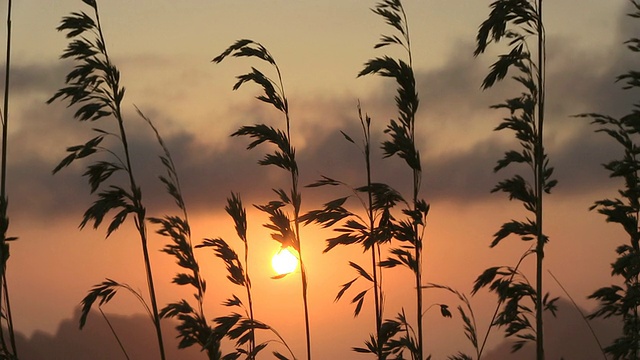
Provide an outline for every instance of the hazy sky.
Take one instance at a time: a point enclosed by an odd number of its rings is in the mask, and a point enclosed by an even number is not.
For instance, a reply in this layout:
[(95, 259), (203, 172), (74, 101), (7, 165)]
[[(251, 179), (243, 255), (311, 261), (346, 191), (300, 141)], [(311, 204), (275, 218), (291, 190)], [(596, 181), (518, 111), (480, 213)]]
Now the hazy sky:
[[(282, 126), (280, 114), (253, 99), (258, 90), (248, 86), (234, 93), (231, 89), (235, 76), (260, 63), (235, 59), (216, 66), (209, 61), (237, 39), (250, 38), (263, 43), (278, 61), (291, 105), (293, 139), (301, 169), (301, 182), (306, 185), (323, 174), (363, 183), (359, 151), (342, 139), (339, 129), (358, 137), (357, 99), (373, 119), (376, 140), (382, 139), (381, 131), (394, 112), (395, 83), (375, 77), (355, 79), (365, 60), (385, 53), (372, 48), (381, 33), (390, 31), (370, 9), (375, 1), (349, 0), (296, 1), (114, 0), (100, 2), (102, 21), (111, 58), (120, 69), (127, 94), (124, 103), (134, 151), (135, 171), (140, 178), (148, 212), (156, 216), (177, 211), (155, 177), (163, 171), (157, 158), (160, 150), (147, 126), (135, 115), (134, 104), (154, 120), (176, 158), (191, 215), (194, 239), (222, 236), (239, 247), (223, 209), (229, 191), (241, 192), (246, 204), (261, 203), (271, 196), (270, 189), (286, 179), (275, 169), (264, 169), (255, 164), (263, 150), (245, 151), (246, 140), (227, 136), (241, 125), (259, 122)], [(80, 0), (22, 0), (14, 3), (8, 190), (10, 200), (11, 234), (21, 237), (10, 249), (9, 282), (16, 329), (28, 335), (37, 330), (55, 332), (58, 322), (70, 317), (87, 290), (107, 276), (145, 290), (141, 253), (131, 223), (105, 241), (105, 230), (76, 229), (91, 199), (81, 166), (74, 166), (52, 177), (51, 172), (69, 146), (85, 142), (90, 135), (90, 124), (78, 124), (63, 103), (44, 105), (61, 85), (72, 64), (57, 60), (67, 42), (55, 29), (62, 17), (73, 11), (90, 10)], [(421, 106), (417, 120), (424, 172), (423, 195), (432, 206), (426, 238), (425, 281), (446, 284), (468, 294), (474, 280), (488, 265), (513, 265), (529, 245), (509, 238), (494, 250), (487, 247), (501, 223), (522, 215), (520, 204), (512, 204), (502, 195), (488, 192), (504, 175), (491, 173), (496, 160), (513, 145), (511, 134), (492, 132), (504, 114), (487, 108), (519, 90), (506, 83), (486, 92), (479, 91), (482, 79), (494, 57), (490, 54), (472, 58), (477, 27), (488, 14), (490, 0), (444, 1), (406, 1)], [(596, 289), (610, 283), (609, 270), (616, 246), (626, 240), (621, 231), (587, 208), (596, 200), (613, 195), (621, 183), (610, 180), (600, 164), (621, 154), (606, 136), (594, 133), (587, 120), (570, 117), (589, 110), (622, 116), (630, 107), (635, 94), (621, 91), (613, 79), (637, 63), (621, 43), (636, 34), (639, 27), (623, 14), (631, 9), (627, 1), (557, 0), (545, 4), (548, 49), (547, 148), (560, 183), (546, 202), (546, 232), (550, 237), (545, 263), (583, 308), (592, 309), (595, 304), (584, 298)], [(311, 323), (315, 354), (321, 358), (348, 354), (348, 349), (367, 337), (373, 325), (366, 304), (361, 319), (352, 320), (349, 302), (332, 303), (339, 285), (351, 279), (347, 259), (361, 259), (360, 249), (339, 249), (322, 256), (323, 238), (331, 234), (310, 226), (302, 231), (310, 278)], [(278, 244), (270, 239), (261, 214), (250, 211), (253, 279), (257, 316), (279, 329), (294, 344), (303, 342), (298, 275), (273, 282), (269, 261)], [(467, 348), (459, 319), (445, 320), (432, 310), (426, 316), (426, 345), (437, 359)], [(209, 285), (207, 301), (210, 318), (221, 315), (218, 304), (236, 290), (226, 283), (222, 265), (207, 251), (197, 252)], [(169, 283), (177, 268), (170, 257), (157, 251), (166, 240), (155, 236), (153, 258), (161, 305), (188, 295)], [(392, 317), (412, 294), (408, 271), (398, 270), (389, 275), (386, 314)], [(373, 175), (401, 189), (410, 181), (405, 165), (394, 159), (378, 161)], [(472, 299), (480, 329), (486, 329), (495, 298), (483, 292)], [(338, 194), (305, 188), (303, 210), (312, 210)], [(122, 293), (105, 310), (123, 315), (141, 311), (135, 302)], [(427, 291), (424, 305), (442, 302), (457, 305), (452, 297)], [(545, 287), (555, 295), (564, 295), (549, 276)], [(496, 346), (502, 337), (496, 332), (489, 343)], [(293, 346), (302, 356), (303, 346)], [(338, 345), (326, 348), (336, 338)]]

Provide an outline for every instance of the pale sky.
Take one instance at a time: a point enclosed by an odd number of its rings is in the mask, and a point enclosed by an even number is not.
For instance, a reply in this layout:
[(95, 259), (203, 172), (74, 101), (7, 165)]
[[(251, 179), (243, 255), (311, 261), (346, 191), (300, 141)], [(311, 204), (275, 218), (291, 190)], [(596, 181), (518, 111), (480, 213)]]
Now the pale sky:
[[(250, 38), (263, 43), (279, 63), (291, 106), (293, 139), (301, 169), (301, 183), (308, 184), (323, 175), (364, 182), (358, 150), (343, 140), (339, 129), (358, 137), (357, 99), (373, 119), (376, 140), (393, 112), (395, 84), (384, 78), (355, 79), (365, 60), (388, 53), (396, 57), (400, 52), (372, 49), (380, 34), (390, 30), (370, 9), (375, 1), (349, 0), (296, 1), (112, 0), (99, 3), (109, 53), (120, 70), (127, 93), (124, 103), (147, 208), (155, 216), (176, 210), (155, 177), (163, 171), (157, 159), (160, 150), (147, 126), (135, 116), (134, 104), (154, 120), (176, 159), (191, 215), (195, 241), (220, 235), (236, 245), (232, 227), (223, 210), (229, 191), (241, 192), (246, 205), (261, 203), (272, 195), (270, 189), (286, 179), (276, 170), (256, 165), (264, 150), (245, 151), (247, 140), (227, 136), (242, 125), (260, 122), (281, 126), (282, 120), (274, 110), (252, 98), (259, 90), (251, 86), (232, 92), (235, 76), (261, 63), (236, 59), (216, 65), (209, 61), (237, 39)], [(63, 103), (44, 104), (62, 84), (71, 64), (57, 60), (67, 43), (63, 34), (54, 30), (64, 15), (89, 8), (79, 0), (22, 0), (14, 3), (8, 187), (11, 234), (21, 239), (12, 245), (8, 273), (16, 330), (28, 335), (36, 331), (55, 332), (58, 323), (70, 317), (89, 287), (108, 277), (145, 289), (141, 252), (131, 224), (104, 241), (105, 228), (77, 230), (83, 213), (92, 200), (80, 166), (73, 166), (52, 177), (51, 171), (65, 154), (65, 147), (85, 142), (91, 128), (75, 121)], [(505, 82), (483, 93), (479, 87), (495, 53), (472, 58), (476, 30), (489, 11), (490, 0), (406, 1), (421, 107), (417, 116), (424, 171), (423, 196), (432, 205), (426, 239), (425, 281), (443, 283), (468, 294), (476, 277), (488, 266), (514, 264), (529, 245), (509, 238), (496, 249), (487, 248), (502, 222), (522, 216), (520, 206), (489, 190), (506, 175), (491, 172), (503, 152), (512, 148), (511, 134), (491, 131), (505, 114), (487, 108), (520, 90)], [(620, 183), (610, 180), (600, 164), (620, 155), (613, 142), (573, 114), (590, 111), (621, 115), (631, 108), (634, 94), (620, 91), (613, 79), (638, 63), (621, 43), (636, 34), (639, 27), (623, 14), (631, 9), (627, 1), (557, 0), (545, 4), (548, 49), (547, 148), (560, 183), (546, 199), (546, 232), (550, 237), (545, 263), (583, 308), (590, 310), (596, 305), (585, 297), (611, 282), (609, 264), (614, 260), (616, 246), (625, 241), (622, 231), (588, 208), (594, 201), (614, 195)], [(323, 238), (331, 235), (312, 226), (303, 230), (310, 279), (311, 319), (314, 352), (320, 359), (350, 355), (348, 348), (359, 345), (372, 329), (367, 303), (360, 318), (353, 321), (348, 301), (332, 303), (339, 285), (351, 279), (347, 260), (361, 258), (360, 249), (341, 248), (322, 256)], [(249, 228), (253, 239), (253, 278), (258, 316), (279, 329), (293, 344), (304, 342), (298, 275), (278, 281), (270, 280), (269, 258), (278, 247), (261, 225), (266, 219), (250, 210)], [(426, 345), (438, 359), (468, 348), (459, 321), (441, 319), (434, 310), (426, 315)], [(209, 252), (197, 252), (209, 283), (208, 310), (211, 318), (220, 315), (218, 303), (237, 290), (226, 283), (223, 265)], [(153, 259), (161, 305), (187, 295), (169, 281), (178, 268), (169, 256), (158, 251), (166, 239), (154, 237)], [(413, 294), (408, 271), (396, 270), (390, 275), (386, 315), (391, 318)], [(376, 162), (375, 176), (403, 189), (409, 181), (406, 165), (393, 159)], [(496, 302), (484, 291), (472, 298), (480, 328), (485, 329)], [(339, 195), (322, 190), (304, 189), (303, 210), (311, 210)], [(138, 305), (122, 293), (104, 310), (122, 315), (140, 312)], [(443, 294), (425, 293), (425, 307), (435, 302), (456, 302)], [(565, 296), (549, 276), (545, 287), (556, 296)], [(500, 332), (493, 333), (490, 343), (494, 346), (502, 340)], [(0, 28), (0, 48), (4, 49), (5, 28)], [(336, 338), (342, 339), (335, 348), (324, 345)], [(301, 358), (303, 346), (293, 346)], [(7, 18), (4, 5), (0, 17)]]

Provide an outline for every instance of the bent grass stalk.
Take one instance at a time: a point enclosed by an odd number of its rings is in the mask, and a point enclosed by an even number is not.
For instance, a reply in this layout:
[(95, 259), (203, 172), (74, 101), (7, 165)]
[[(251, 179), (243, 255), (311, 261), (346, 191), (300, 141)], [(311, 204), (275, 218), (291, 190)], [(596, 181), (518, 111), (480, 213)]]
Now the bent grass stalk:
[[(78, 63), (66, 78), (67, 87), (60, 88), (47, 102), (50, 103), (58, 99), (69, 99), (69, 106), (80, 106), (74, 115), (75, 120), (92, 122), (109, 117), (114, 119), (118, 130), (116, 134), (100, 128), (92, 129), (98, 134), (85, 143), (67, 148), (68, 155), (54, 168), (53, 174), (77, 160), (96, 154), (105, 154), (111, 160), (98, 160), (87, 167), (83, 175), (87, 176), (92, 194), (99, 190), (98, 198), (84, 214), (80, 227), (84, 228), (88, 223), (93, 222), (93, 227), (98, 228), (110, 211), (118, 211), (108, 227), (106, 236), (109, 237), (131, 214), (134, 218), (134, 223), (140, 239), (152, 311), (152, 318), (156, 333), (161, 360), (165, 358), (165, 354), (148, 247), (146, 210), (142, 201), (142, 193), (135, 180), (121, 106), (125, 91), (120, 84), (120, 73), (109, 57), (101, 25), (97, 2), (93, 0), (83, 0), (94, 12), (94, 18), (83, 12), (75, 12), (64, 18), (57, 29), (67, 32), (67, 38), (72, 39), (62, 55), (62, 59), (72, 58)], [(101, 297), (101, 304), (108, 302), (116, 292), (108, 296), (100, 292), (101, 286), (96, 286), (83, 300), (83, 314), (85, 318), (96, 298)], [(112, 175), (119, 172), (124, 172), (128, 181), (125, 185), (116, 185), (108, 182)], [(101, 145), (107, 136), (116, 138), (121, 148), (112, 150)], [(81, 320), (81, 327), (85, 324)]]
[(170, 238), (173, 242), (166, 245), (162, 251), (175, 257), (177, 264), (186, 272), (179, 272), (171, 281), (179, 286), (192, 285), (196, 291), (194, 295), (197, 305), (194, 309), (186, 299), (166, 305), (158, 315), (163, 318), (175, 318), (181, 323), (175, 328), (178, 330), (180, 341), (177, 348), (185, 348), (198, 344), (202, 350), (206, 350), (207, 357), (211, 360), (220, 358), (220, 342), (213, 329), (208, 323), (204, 311), (204, 297), (206, 290), (206, 282), (201, 276), (199, 265), (194, 253), (191, 238), (191, 229), (188, 214), (175, 164), (169, 150), (152, 121), (136, 108), (139, 116), (143, 118), (152, 129), (164, 154), (159, 157), (166, 171), (166, 175), (159, 176), (160, 181), (164, 184), (167, 192), (181, 211), (181, 216), (175, 216), (166, 215), (161, 218), (149, 218), (150, 222), (161, 226), (156, 232), (161, 235)]
[(549, 274), (558, 285), (565, 294), (581, 317), (584, 321), (591, 334), (595, 341), (603, 356), (604, 360), (608, 360), (607, 359), (606, 353), (602, 345), (593, 328), (589, 322), (589, 319), (584, 313), (578, 305), (571, 295), (563, 285), (551, 271), (547, 270)]

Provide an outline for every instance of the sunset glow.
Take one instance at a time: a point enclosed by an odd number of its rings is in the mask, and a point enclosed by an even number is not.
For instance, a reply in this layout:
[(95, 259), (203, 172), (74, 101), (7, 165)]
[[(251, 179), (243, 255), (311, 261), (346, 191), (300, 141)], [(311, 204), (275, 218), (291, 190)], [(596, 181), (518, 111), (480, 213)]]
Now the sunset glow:
[(272, 261), (272, 266), (277, 275), (283, 275), (291, 273), (295, 271), (298, 265), (298, 259), (291, 251), (288, 247), (280, 250), (273, 256)]
[[(410, 325), (423, 324), (424, 356), (444, 360), (458, 353), (475, 354), (480, 343), (482, 360), (532, 359), (535, 346), (530, 342), (518, 353), (509, 356), (515, 336), (505, 337), (505, 327), (494, 326), (497, 306), (505, 304), (490, 287), (475, 289), (474, 284), (486, 270), (515, 266), (532, 285), (540, 273), (543, 292), (558, 298), (558, 317), (544, 318), (546, 358), (602, 359), (594, 334), (605, 347), (624, 329), (617, 316), (585, 323), (581, 313), (592, 314), (599, 303), (589, 296), (603, 286), (626, 284), (610, 274), (618, 246), (629, 241), (627, 232), (591, 206), (597, 201), (619, 198), (625, 179), (612, 177), (602, 165), (622, 157), (622, 147), (579, 113), (599, 113), (623, 117), (640, 99), (640, 88), (627, 92), (616, 79), (628, 70), (640, 70), (640, 53), (631, 53), (623, 43), (640, 31), (640, 20), (626, 15), (635, 10), (630, 1), (546, 1), (544, 27), (548, 56), (545, 64), (544, 141), (557, 186), (544, 195), (544, 272), (536, 273), (535, 253), (521, 261), (522, 254), (536, 248), (515, 233), (492, 245), (503, 224), (534, 218), (518, 198), (492, 188), (519, 173), (528, 183), (535, 179), (526, 161), (495, 173), (496, 164), (507, 155), (521, 161), (519, 139), (509, 131), (493, 131), (514, 112), (489, 106), (520, 98), (522, 90), (511, 69), (493, 88), (482, 91), (483, 80), (500, 54), (509, 54), (508, 41), (492, 43), (487, 52), (474, 57), (479, 26), (490, 16), (490, 4), (507, 0), (449, 1), (402, 0), (411, 34), (411, 54), (394, 42), (377, 48), (382, 36), (403, 36), (372, 9), (380, 1), (277, 1), (272, 2), (27, 0), (2, 2), (0, 9), (0, 49), (11, 45), (6, 76), (10, 101), (0, 105), (0, 116), (8, 126), (6, 175), (7, 217), (11, 221), (5, 237), (15, 237), (0, 285), (0, 336), (10, 346), (7, 323), (11, 316), (20, 360), (107, 358), (123, 358), (119, 340), (131, 359), (161, 359), (157, 344), (165, 340), (166, 359), (205, 359), (202, 343), (179, 349), (179, 326), (189, 316), (148, 320), (153, 308), (148, 281), (153, 280), (157, 311), (193, 309), (193, 317), (207, 332), (219, 325), (214, 319), (238, 320), (237, 324), (266, 324), (278, 333), (260, 330), (245, 347), (269, 344), (255, 360), (273, 358), (273, 351), (301, 360), (367, 358), (357, 352), (384, 321), (406, 317)], [(69, 103), (73, 96), (49, 101), (83, 60), (69, 56), (59, 59), (71, 42), (83, 37), (109, 49), (108, 63), (118, 69), (122, 122), (110, 114), (80, 122), (75, 112), (94, 101)], [(389, 157), (392, 122), (400, 123), (406, 113), (397, 111), (398, 85), (394, 76), (360, 75), (370, 60), (388, 58), (411, 66), (410, 94), (417, 94), (415, 121), (414, 145)], [(99, 3), (102, 33), (90, 31), (68, 39), (69, 29), (56, 30), (65, 18), (81, 11), (94, 18), (92, 3)], [(131, 286), (147, 303), (147, 309), (127, 290), (96, 295), (87, 317), (82, 317), (85, 298), (106, 281)], [(270, 57), (230, 51), (224, 61), (212, 61), (243, 38), (264, 45)], [(397, 226), (402, 220), (414, 221), (414, 197), (431, 209), (418, 228)], [(475, 345), (468, 335), (460, 306), (477, 328)], [(236, 351), (236, 339), (224, 337), (219, 351)], [(411, 249), (404, 233), (420, 234), (419, 247)], [(413, 164), (398, 154), (420, 154)], [(376, 212), (387, 202), (397, 204), (388, 211)], [(9, 12), (13, 30), (4, 29)], [(131, 212), (134, 194), (140, 207)], [(270, 79), (278, 98), (268, 91)], [(537, 43), (529, 34), (534, 56)], [(324, 224), (305, 220), (330, 219)], [(408, 333), (406, 326), (394, 339)]]

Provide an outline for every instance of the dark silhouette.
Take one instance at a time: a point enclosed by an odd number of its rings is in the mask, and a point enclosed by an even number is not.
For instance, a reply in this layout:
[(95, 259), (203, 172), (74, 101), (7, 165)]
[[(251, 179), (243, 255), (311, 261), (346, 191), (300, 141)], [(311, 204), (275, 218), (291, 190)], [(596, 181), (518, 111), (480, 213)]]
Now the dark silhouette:
[[(37, 331), (28, 338), (18, 333), (17, 342), (21, 349), (20, 360), (49, 360), (54, 359), (77, 360), (111, 360), (126, 359), (125, 355), (118, 345), (118, 343), (101, 314), (97, 311), (91, 310), (87, 316), (87, 324), (81, 331), (77, 325), (81, 316), (81, 311), (78, 307), (71, 319), (62, 320), (54, 335)], [(135, 315), (129, 316), (106, 314), (108, 319), (122, 343), (130, 359), (141, 360), (158, 360), (159, 354), (152, 323), (147, 315)], [(165, 339), (168, 359), (202, 359), (202, 353), (198, 347), (181, 350), (177, 348), (178, 342), (174, 337), (172, 328), (178, 324), (171, 320), (167, 320), (162, 322), (166, 334), (173, 334)]]

